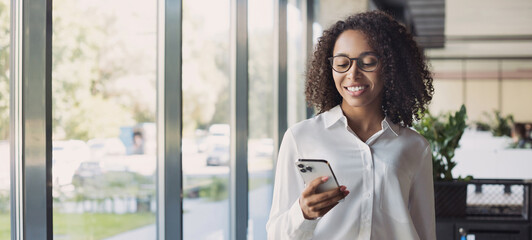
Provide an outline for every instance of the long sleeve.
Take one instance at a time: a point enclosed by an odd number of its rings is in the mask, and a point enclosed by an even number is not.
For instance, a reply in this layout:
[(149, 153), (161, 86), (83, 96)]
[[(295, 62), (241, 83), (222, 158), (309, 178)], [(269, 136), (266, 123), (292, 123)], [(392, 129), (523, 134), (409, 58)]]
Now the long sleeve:
[(428, 239), (426, 240), (436, 239), (435, 226), (434, 192), (433, 182), (432, 157), (430, 145), (423, 151), (422, 161), (418, 170), (414, 178), (410, 194), (410, 212), (413, 223), (420, 239)]
[(303, 189), (304, 184), (294, 164), (299, 157), (296, 144), (290, 128), (285, 134), (282, 141), (277, 162), (272, 205), (268, 222), (266, 226), (269, 240), (296, 239), (311, 239), (318, 220), (309, 220), (305, 219), (301, 210), (299, 203), (299, 197)]

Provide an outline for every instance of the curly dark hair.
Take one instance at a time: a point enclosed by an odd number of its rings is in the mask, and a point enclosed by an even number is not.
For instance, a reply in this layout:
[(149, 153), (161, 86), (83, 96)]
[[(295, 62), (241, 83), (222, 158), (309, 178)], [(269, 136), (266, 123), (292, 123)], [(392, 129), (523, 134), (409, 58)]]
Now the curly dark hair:
[(380, 66), (378, 70), (381, 78), (384, 82), (382, 105), (383, 112), (395, 123), (407, 127), (411, 126), (414, 119), (419, 120), (427, 108), (434, 92), (432, 75), (425, 61), (424, 54), (405, 27), (399, 23), (386, 13), (379, 11), (371, 11), (352, 15), (343, 21), (339, 21), (323, 32), (323, 35), (319, 39), (312, 59), (307, 68), (305, 91), (307, 101), (310, 106), (314, 106), (320, 114), (329, 110), (342, 102), (342, 98), (335, 86), (331, 67), (328, 58), (332, 56), (335, 43), (339, 35), (347, 30), (360, 30), (366, 37), (369, 45), (379, 56)]

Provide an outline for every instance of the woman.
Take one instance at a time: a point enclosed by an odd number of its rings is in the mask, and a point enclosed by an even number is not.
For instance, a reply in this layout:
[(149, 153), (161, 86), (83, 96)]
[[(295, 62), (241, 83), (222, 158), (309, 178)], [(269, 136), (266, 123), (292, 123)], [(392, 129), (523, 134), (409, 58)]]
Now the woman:
[[(286, 131), (279, 151), (272, 207), (267, 227), (268, 239), (435, 239), (435, 223), (431, 150), (428, 142), (420, 135), (409, 128), (426, 108), (433, 95), (432, 78), (421, 51), (405, 28), (385, 13), (374, 11), (352, 16), (331, 26), (318, 41), (317, 47), (307, 72), (306, 93), (307, 101), (318, 109), (319, 114), (313, 118), (300, 122)], [(305, 186), (294, 164), (299, 159), (323, 159), (329, 162), (341, 186), (328, 192), (316, 193), (316, 187), (330, 179), (318, 178)]]

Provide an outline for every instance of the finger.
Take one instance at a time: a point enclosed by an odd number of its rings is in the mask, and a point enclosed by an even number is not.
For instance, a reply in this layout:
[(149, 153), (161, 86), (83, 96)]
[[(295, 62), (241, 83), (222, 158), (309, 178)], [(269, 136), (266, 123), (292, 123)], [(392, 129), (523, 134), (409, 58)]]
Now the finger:
[(309, 206), (312, 206), (324, 201), (326, 201), (340, 195), (343, 195), (342, 188), (336, 188), (322, 193), (316, 194), (314, 194), (308, 197), (307, 202)]
[(320, 216), (318, 217), (321, 217), (325, 215), (327, 213), (333, 208), (337, 205), (339, 204), (337, 203), (333, 205), (328, 207), (321, 210), (318, 215)]
[(328, 208), (335, 205), (342, 199), (346, 197), (347, 195), (342, 193), (342, 194), (339, 195), (321, 202), (311, 207), (314, 211), (320, 211), (320, 212), (324, 209)]
[(330, 178), (326, 177), (318, 177), (309, 183), (302, 193), (303, 198), (304, 197), (308, 197), (314, 194), (316, 190), (319, 185), (325, 182)]

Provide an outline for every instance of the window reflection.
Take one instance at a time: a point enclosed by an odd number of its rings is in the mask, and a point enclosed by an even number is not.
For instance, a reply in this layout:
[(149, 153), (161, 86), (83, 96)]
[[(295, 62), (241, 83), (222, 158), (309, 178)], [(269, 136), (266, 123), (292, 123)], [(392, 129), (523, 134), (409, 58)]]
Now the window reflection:
[(288, 96), (287, 100), (288, 114), (288, 127), (302, 120), (306, 119), (306, 105), (304, 92), (305, 78), (305, 65), (306, 61), (305, 56), (304, 42), (306, 41), (303, 31), (303, 24), (302, 1), (298, 0), (288, 0), (287, 7), (287, 74)]
[(53, 179), (54, 239), (156, 239), (155, 215), (156, 211), (155, 176), (156, 162), (155, 147), (156, 58), (156, 2), (136, 0), (105, 1), (101, 0), (58, 0), (53, 2), (53, 83), (52, 96), (53, 126), (52, 173)]
[(183, 84), (182, 88), (183, 106), (183, 150), (182, 154), (183, 164), (183, 233), (184, 239), (228, 239), (230, 218), (228, 193), (229, 193), (230, 105), (229, 85), (230, 61), (230, 27), (230, 2), (226, 0), (185, 0), (183, 4), (183, 13), (182, 54), (183, 63), (182, 70)]
[(10, 239), (10, 159), (9, 136), (10, 125), (9, 110), (10, 99), (9, 80), (9, 63), (10, 59), (9, 55), (10, 43), (10, 0), (0, 0), (0, 239)]
[(266, 239), (265, 225), (268, 219), (272, 196), (273, 186), (273, 152), (274, 148), (273, 141), (273, 104), (274, 54), (274, 19), (274, 1), (267, 1), (253, 0), (248, 3), (248, 10), (249, 62), (248, 66), (249, 86), (249, 129), (248, 152), (249, 186), (249, 210), (248, 239), (258, 240)]

